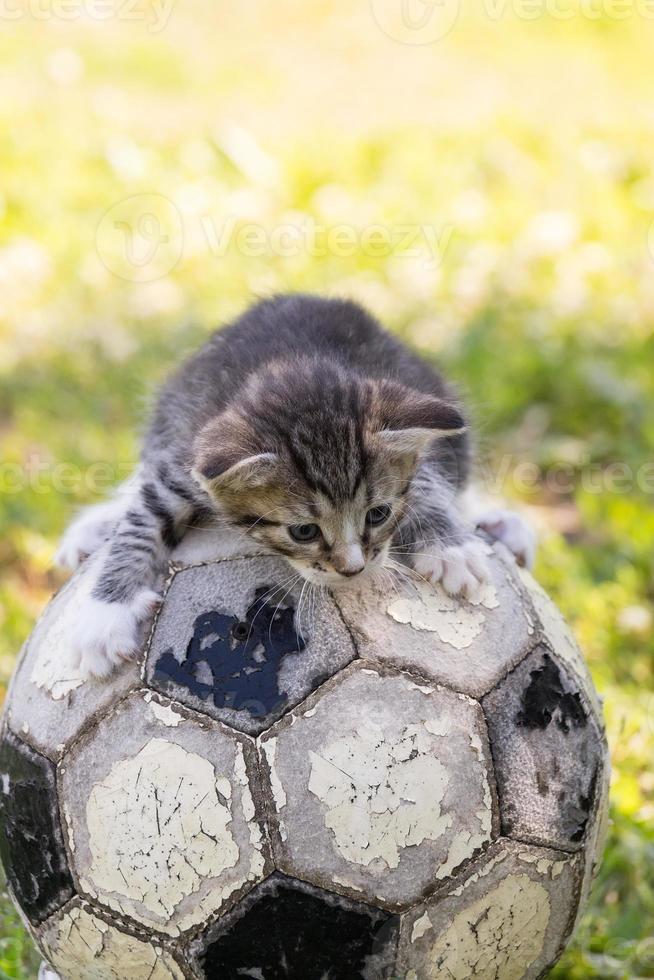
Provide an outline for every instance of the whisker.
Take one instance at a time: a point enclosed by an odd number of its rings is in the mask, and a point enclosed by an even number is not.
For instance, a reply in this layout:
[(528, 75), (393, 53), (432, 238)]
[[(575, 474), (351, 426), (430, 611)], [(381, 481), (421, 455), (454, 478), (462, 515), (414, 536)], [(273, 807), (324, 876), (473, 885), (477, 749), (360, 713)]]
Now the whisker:
[(409, 551), (404, 548), (398, 549), (389, 549), (389, 554), (395, 554), (408, 557), (416, 556), (418, 557), (422, 556), (436, 558), (442, 560), (447, 560), (445, 552), (428, 552), (424, 550)]
[(291, 592), (298, 580), (302, 577), (300, 573), (298, 573), (278, 603), (271, 617), (269, 628), (269, 640), (272, 646), (272, 627), (275, 617), (286, 597)]
[(380, 565), (375, 568), (374, 575), (378, 575), (382, 580), (386, 588), (390, 587), (394, 592), (397, 598), (402, 597), (396, 579), (394, 570), (388, 568)]
[(394, 559), (390, 558), (387, 560), (394, 566), (392, 570), (396, 572), (399, 576), (415, 588), (416, 584), (416, 579), (422, 581), (427, 585), (431, 585), (431, 582), (425, 577), (409, 566), (398, 563)]
[(292, 577), (290, 575), (282, 584), (271, 587), (266, 593), (257, 600), (259, 607), (251, 620), (250, 627), (245, 643), (249, 642), (256, 619), (276, 593), (282, 590), (288, 584)]
[(305, 590), (308, 584), (308, 580), (305, 579), (302, 585), (294, 620), (295, 624), (296, 642), (299, 651), (300, 648), (300, 638), (299, 631), (301, 619), (302, 607)]
[(317, 590), (318, 588), (315, 583), (309, 582), (309, 591), (310, 613), (310, 617), (311, 623), (315, 622), (316, 614)]

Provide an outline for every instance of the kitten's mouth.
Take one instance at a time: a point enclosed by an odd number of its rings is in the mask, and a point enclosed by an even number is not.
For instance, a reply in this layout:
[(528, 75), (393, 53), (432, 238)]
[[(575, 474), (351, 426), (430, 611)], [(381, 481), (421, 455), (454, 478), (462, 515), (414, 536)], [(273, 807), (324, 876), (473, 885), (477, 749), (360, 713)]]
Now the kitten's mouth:
[(377, 555), (370, 558), (359, 572), (353, 574), (341, 573), (333, 569), (319, 568), (291, 558), (286, 559), (309, 583), (319, 586), (334, 588), (345, 588), (354, 586), (370, 578), (374, 571), (383, 565), (387, 549), (383, 548)]
[(301, 574), (304, 579), (310, 583), (318, 586), (331, 587), (346, 586), (360, 580), (365, 576), (367, 566), (359, 573), (354, 576), (346, 576), (339, 573), (334, 570), (326, 570), (316, 569), (295, 560), (289, 558), (289, 563)]
[(344, 574), (333, 571), (323, 572), (321, 578), (322, 584), (327, 585), (333, 588), (346, 588), (364, 580), (367, 576), (368, 572), (368, 564), (361, 571), (354, 574)]

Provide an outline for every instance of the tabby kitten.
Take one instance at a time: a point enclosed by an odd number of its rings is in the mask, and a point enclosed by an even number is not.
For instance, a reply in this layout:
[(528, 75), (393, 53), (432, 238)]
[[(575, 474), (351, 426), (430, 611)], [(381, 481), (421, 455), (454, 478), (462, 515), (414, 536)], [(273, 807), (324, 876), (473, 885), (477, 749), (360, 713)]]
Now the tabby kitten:
[[(199, 352), (181, 366), (160, 394), (144, 444), (140, 465), (126, 488), (111, 501), (86, 510), (65, 534), (59, 557), (70, 568), (92, 554), (92, 586), (79, 615), (73, 646), (86, 675), (106, 676), (120, 660), (137, 654), (142, 626), (158, 599), (156, 587), (169, 555), (190, 526), (220, 522), (240, 529), (267, 551), (280, 554), (309, 581), (333, 588), (399, 559), (411, 564), (418, 574), (455, 594), (471, 595), (490, 575), (483, 547), (457, 506), (469, 472), (469, 442), (464, 415), (453, 393), (438, 373), (386, 332), (363, 309), (351, 302), (293, 295), (260, 302), (232, 324), (214, 334)], [(503, 536), (495, 520), (495, 537)]]

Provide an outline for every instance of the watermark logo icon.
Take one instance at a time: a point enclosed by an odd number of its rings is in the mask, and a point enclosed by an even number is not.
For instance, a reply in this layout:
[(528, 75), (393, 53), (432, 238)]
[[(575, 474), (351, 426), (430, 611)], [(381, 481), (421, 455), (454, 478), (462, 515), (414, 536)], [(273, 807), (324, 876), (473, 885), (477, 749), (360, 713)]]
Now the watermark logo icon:
[(163, 277), (173, 270), (181, 258), (184, 245), (184, 230), (181, 214), (172, 202), (161, 194), (149, 193), (131, 196), (115, 204), (106, 211), (98, 226), (96, 234), (96, 248), (101, 261), (110, 272), (127, 281), (138, 283), (149, 282)]
[(434, 43), (446, 37), (456, 24), (460, 11), (460, 0), (371, 0), (372, 12), (374, 18), (381, 30), (391, 38), (401, 43), (411, 45), (425, 45)]

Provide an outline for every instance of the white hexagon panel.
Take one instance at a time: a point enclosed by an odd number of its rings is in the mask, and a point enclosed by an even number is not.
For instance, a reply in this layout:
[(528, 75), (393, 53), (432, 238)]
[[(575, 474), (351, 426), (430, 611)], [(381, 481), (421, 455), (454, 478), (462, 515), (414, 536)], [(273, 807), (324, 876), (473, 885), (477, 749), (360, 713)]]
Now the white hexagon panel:
[(355, 647), (332, 599), (322, 590), (303, 602), (306, 583), (279, 558), (260, 557), (226, 560), (183, 568), (175, 573), (169, 585), (147, 654), (145, 682), (163, 693), (234, 728), (252, 734), (260, 733), (356, 656)]
[(92, 577), (81, 570), (51, 601), (27, 643), (14, 678), (6, 715), (10, 729), (50, 759), (57, 761), (74, 738), (100, 713), (115, 702), (131, 688), (139, 684), (139, 668), (135, 662), (128, 663), (104, 682), (87, 680), (71, 662), (70, 638), (80, 604), (93, 584)]
[(394, 911), (405, 908), (472, 858), (490, 841), (496, 824), (492, 768), (481, 706), (472, 700), (390, 669), (360, 662), (350, 667), (261, 738), (261, 750), (271, 787), (274, 856), (277, 866), (287, 874)]
[(502, 556), (501, 551), (487, 548), (494, 579), (470, 602), (448, 596), (441, 587), (414, 580), (408, 575), (396, 578), (393, 591), (380, 581), (338, 591), (336, 599), (345, 621), (351, 630), (362, 657), (417, 672), (429, 679), (477, 698), (488, 692), (526, 653), (533, 640), (535, 625), (524, 597), (524, 591), (516, 571)]
[(56, 971), (60, 980), (150, 980), (184, 980), (185, 975), (172, 953), (163, 948), (161, 941), (151, 941), (145, 936), (137, 936), (134, 931), (109, 921), (77, 898), (49, 920), (39, 932), (39, 944), (48, 961)]
[(525, 845), (503, 839), (497, 843), (462, 876), (462, 880), (439, 891), (433, 898), (413, 909), (402, 919), (397, 975), (406, 980), (460, 980), (500, 978), (504, 980), (536, 980), (559, 954), (572, 927), (579, 888), (579, 861), (564, 853)]
[(265, 832), (261, 821), (260, 794), (254, 746), (250, 740), (213, 721), (196, 716), (177, 705), (167, 704), (151, 692), (140, 691), (127, 696), (102, 722), (79, 740), (60, 765), (59, 778), (72, 867), (82, 893), (140, 924), (173, 937), (205, 921), (265, 877), (270, 869)]

